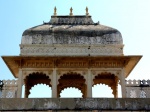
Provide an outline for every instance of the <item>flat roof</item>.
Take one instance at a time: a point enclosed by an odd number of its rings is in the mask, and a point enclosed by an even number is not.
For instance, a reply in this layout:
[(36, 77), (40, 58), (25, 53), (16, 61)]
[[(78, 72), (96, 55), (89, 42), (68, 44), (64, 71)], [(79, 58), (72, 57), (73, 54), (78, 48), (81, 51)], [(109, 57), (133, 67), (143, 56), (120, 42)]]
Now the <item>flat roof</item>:
[[(18, 77), (19, 68), (23, 68), (22, 64), (23, 64), (28, 61), (30, 60), (30, 61), (34, 60), (35, 61), (39, 60), (47, 62), (48, 61), (52, 63), (53, 63), (54, 60), (68, 60), (66, 59), (71, 60), (73, 60), (75, 63), (75, 60), (78, 60), (86, 62), (89, 60), (93, 61), (97, 60), (95, 61), (111, 62), (111, 61), (115, 62), (113, 61), (121, 62), (123, 65), (119, 67), (124, 67), (125, 69), (125, 77), (128, 77), (131, 72), (142, 57), (142, 55), (131, 55), (129, 56), (73, 56), (75, 57), (71, 56), (2, 56), (2, 58), (7, 66), (8, 66), (9, 69), (12, 73), (15, 78), (19, 78)], [(89, 67), (91, 66), (87, 66), (87, 68), (91, 68)], [(98, 66), (102, 68), (104, 67), (102, 66)], [(53, 66), (49, 66), (52, 68), (53, 68)], [(91, 67), (94, 68), (92, 65)], [(107, 68), (109, 68), (108, 66)], [(59, 66), (58, 67), (59, 69)], [(82, 69), (82, 66), (81, 67)]]

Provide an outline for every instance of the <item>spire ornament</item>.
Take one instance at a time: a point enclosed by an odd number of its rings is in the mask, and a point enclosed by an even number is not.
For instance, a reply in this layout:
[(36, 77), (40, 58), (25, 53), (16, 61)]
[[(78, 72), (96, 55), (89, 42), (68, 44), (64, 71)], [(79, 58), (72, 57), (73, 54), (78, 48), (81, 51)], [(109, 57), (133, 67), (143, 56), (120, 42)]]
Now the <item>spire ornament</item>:
[(90, 15), (89, 14), (88, 11), (88, 7), (86, 7), (85, 11), (86, 9), (86, 16)]
[(55, 5), (54, 12), (54, 16), (57, 16), (57, 9)]
[(70, 9), (70, 16), (73, 16), (72, 10), (73, 12), (72, 6)]

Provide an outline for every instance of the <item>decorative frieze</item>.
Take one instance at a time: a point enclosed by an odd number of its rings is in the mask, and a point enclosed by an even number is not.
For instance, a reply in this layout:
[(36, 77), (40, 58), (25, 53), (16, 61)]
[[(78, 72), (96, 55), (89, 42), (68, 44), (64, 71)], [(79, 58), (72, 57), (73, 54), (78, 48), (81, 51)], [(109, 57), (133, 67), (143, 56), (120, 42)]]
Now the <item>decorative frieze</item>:
[(28, 61), (24, 63), (22, 63), (22, 67), (27, 68), (46, 68), (53, 67), (53, 63), (48, 61)]
[(73, 67), (80, 68), (84, 68), (88, 67), (88, 63), (84, 61), (61, 61), (63, 62), (59, 62), (57, 66), (61, 68), (65, 68), (63, 67), (68, 68), (75, 68)]
[(60, 58), (62, 57), (52, 57), (46, 58), (48, 57), (44, 58), (45, 57), (41, 58), (37, 58), (33, 59), (34, 58), (26, 58), (28, 57), (24, 58), (20, 60), (19, 59), (15, 60), (14, 61), (16, 65), (16, 66), (24, 68), (51, 68), (55, 67), (62, 68), (87, 68), (89, 67), (94, 69), (95, 68), (121, 68), (126, 65), (126, 64), (128, 61), (128, 59), (127, 59), (120, 58), (120, 59), (105, 57), (107, 58), (102, 57), (104, 58), (94, 58), (96, 57), (91, 58), (85, 57), (86, 58), (80, 57), (67, 57), (69, 58), (64, 57)]
[(110, 68), (114, 68), (123, 67), (123, 62), (119, 61), (94, 61), (96, 62), (91, 62), (91, 67), (93, 68), (97, 67), (106, 68), (104, 67)]

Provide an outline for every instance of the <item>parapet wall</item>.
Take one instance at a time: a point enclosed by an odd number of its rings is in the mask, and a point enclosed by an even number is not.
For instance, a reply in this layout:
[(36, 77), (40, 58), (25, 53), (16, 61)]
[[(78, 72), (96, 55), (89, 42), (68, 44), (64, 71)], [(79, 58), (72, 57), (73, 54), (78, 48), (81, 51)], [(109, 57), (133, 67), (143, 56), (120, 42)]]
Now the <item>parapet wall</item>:
[(126, 87), (130, 87), (130, 86), (134, 87), (137, 86), (138, 88), (138, 86), (142, 87), (146, 87), (150, 86), (150, 80), (126, 80)]
[(127, 98), (150, 98), (150, 80), (127, 80), (126, 83), (126, 94)]
[(0, 98), (16, 98), (17, 92), (18, 83), (17, 80), (5, 80), (1, 81), (1, 85), (0, 83), (1, 87), (1, 91), (2, 89), (0, 96)]
[[(150, 80), (126, 80), (126, 97), (129, 98), (150, 98)], [(0, 98), (16, 98), (17, 96), (18, 81), (16, 80), (2, 80), (4, 81), (0, 81)]]
[(101, 111), (138, 111), (138, 110), (142, 111), (142, 110), (146, 111), (150, 111), (150, 100), (148, 97), (147, 99), (137, 98), (131, 99), (133, 98), (122, 98), (118, 99), (110, 98), (85, 98), (87, 99), (81, 98), (82, 99), (78, 98), (54, 98), (46, 99), (48, 98), (32, 99), (23, 99), (15, 98), (17, 99), (12, 98), (10, 99), (0, 99), (0, 111), (24, 111), (22, 110), (29, 111), (47, 111), (52, 110), (56, 112), (57, 111), (85, 111), (85, 112), (94, 110)]

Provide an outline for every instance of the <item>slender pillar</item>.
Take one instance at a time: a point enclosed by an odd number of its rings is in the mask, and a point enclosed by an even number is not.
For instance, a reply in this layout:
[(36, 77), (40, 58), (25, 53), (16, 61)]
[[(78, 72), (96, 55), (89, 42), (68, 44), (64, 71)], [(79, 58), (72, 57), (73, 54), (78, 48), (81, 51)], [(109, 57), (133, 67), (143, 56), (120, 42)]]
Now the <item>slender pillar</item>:
[(118, 77), (115, 77), (115, 82), (114, 87), (115, 91), (114, 89), (115, 93), (114, 91), (114, 97), (117, 98), (118, 98)]
[(88, 69), (87, 76), (87, 82), (86, 80), (87, 84), (87, 98), (92, 98), (92, 76), (91, 71), (92, 70)]
[(18, 80), (18, 85), (17, 94), (17, 98), (21, 98), (22, 94), (22, 89), (23, 81), (22, 77), (23, 79), (22, 73), (22, 69), (19, 69)]
[(57, 72), (56, 68), (53, 69), (52, 80), (52, 98), (57, 98)]
[(126, 98), (126, 93), (125, 80), (125, 72), (123, 67), (121, 75), (121, 86), (122, 94), (122, 98)]

